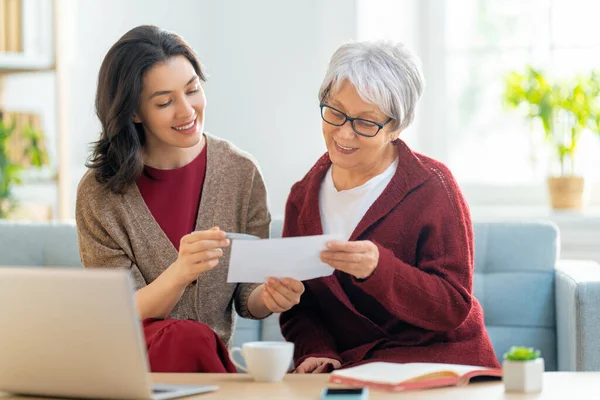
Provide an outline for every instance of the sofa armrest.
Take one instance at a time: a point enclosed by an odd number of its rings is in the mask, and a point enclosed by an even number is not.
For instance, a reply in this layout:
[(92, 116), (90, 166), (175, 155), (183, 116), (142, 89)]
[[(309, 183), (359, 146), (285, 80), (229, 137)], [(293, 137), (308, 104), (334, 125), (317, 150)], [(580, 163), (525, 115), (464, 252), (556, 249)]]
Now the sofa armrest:
[(558, 370), (563, 371), (600, 371), (600, 314), (599, 310), (600, 302), (600, 266), (597, 262), (591, 261), (559, 260), (556, 267), (556, 305), (558, 358)]

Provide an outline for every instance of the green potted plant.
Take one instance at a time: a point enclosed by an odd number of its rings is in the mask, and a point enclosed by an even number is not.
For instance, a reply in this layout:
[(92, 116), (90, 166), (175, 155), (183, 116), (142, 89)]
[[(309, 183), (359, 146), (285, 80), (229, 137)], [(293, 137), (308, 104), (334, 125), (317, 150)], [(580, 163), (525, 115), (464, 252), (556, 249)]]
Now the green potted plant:
[(600, 133), (598, 127), (600, 118), (598, 102), (600, 98), (599, 82), (600, 78), (597, 72), (593, 72), (588, 76), (578, 76), (572, 79), (552, 81), (540, 70), (527, 66), (523, 72), (517, 71), (510, 72), (507, 77), (504, 94), (505, 103), (510, 107), (522, 109), (527, 119), (540, 121), (543, 128), (545, 141), (551, 147), (552, 153), (559, 168), (558, 175), (549, 175), (548, 185), (552, 207), (556, 209), (577, 209), (583, 207), (583, 196), (585, 184), (584, 178), (576, 173), (576, 156), (582, 133), (586, 128)]
[(587, 96), (591, 99), (589, 106), (589, 115), (588, 124), (587, 128), (596, 135), (600, 138), (600, 71), (593, 71), (590, 76), (587, 82), (586, 88), (587, 92)]
[(503, 369), (503, 380), (506, 391), (523, 392), (536, 392), (541, 391), (542, 387), (544, 368), (545, 370), (544, 361), (539, 350), (528, 347), (513, 346), (504, 354)]
[[(42, 133), (34, 128), (30, 125), (25, 125), (19, 130), (15, 121), (9, 123), (3, 118), (4, 114), (0, 111), (0, 218), (6, 218), (15, 206), (16, 201), (12, 193), (13, 186), (21, 183), (20, 174), (28, 166), (40, 167), (47, 164), (47, 154), (42, 143)], [(21, 138), (25, 143), (23, 153), (16, 156), (10, 151), (11, 141), (18, 132)]]

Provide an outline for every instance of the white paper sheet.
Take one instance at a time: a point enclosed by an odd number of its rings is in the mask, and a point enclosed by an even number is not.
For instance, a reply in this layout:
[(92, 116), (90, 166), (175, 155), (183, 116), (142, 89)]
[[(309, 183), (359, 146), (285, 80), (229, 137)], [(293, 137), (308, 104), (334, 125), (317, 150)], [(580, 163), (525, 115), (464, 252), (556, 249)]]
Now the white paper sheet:
[(333, 240), (343, 240), (342, 235), (320, 235), (314, 236), (253, 240), (233, 240), (231, 246), (231, 255), (229, 264), (228, 283), (261, 283), (270, 277), (283, 278), (287, 277), (299, 280), (304, 280), (331, 275), (334, 269), (330, 266), (321, 262), (320, 257), (320, 252), (326, 249), (326, 242)]

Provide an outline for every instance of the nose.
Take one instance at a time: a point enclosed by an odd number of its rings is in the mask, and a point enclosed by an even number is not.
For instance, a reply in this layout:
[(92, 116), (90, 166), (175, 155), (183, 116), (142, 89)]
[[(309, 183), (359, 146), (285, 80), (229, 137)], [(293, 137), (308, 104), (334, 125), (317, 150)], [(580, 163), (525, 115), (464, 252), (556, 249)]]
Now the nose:
[(343, 125), (338, 128), (338, 136), (349, 139), (354, 137), (355, 133), (349, 120), (347, 120)]
[(178, 117), (182, 118), (180, 119), (190, 118), (195, 114), (195, 110), (194, 109), (186, 97), (183, 97), (181, 101), (179, 102), (179, 106), (177, 110)]

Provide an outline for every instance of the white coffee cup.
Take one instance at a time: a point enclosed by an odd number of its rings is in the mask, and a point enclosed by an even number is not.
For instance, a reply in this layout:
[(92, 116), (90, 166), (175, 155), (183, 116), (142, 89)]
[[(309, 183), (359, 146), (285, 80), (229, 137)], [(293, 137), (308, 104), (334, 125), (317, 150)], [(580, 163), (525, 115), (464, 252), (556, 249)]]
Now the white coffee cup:
[[(281, 381), (290, 368), (293, 357), (294, 349), (294, 344), (290, 342), (264, 341), (248, 342), (239, 347), (235, 347), (231, 349), (230, 354), (233, 363), (241, 370), (248, 373), (253, 377), (255, 381), (266, 382), (276, 382)], [(245, 362), (247, 367), (243, 367), (234, 360), (234, 355), (237, 351), (240, 353)]]

